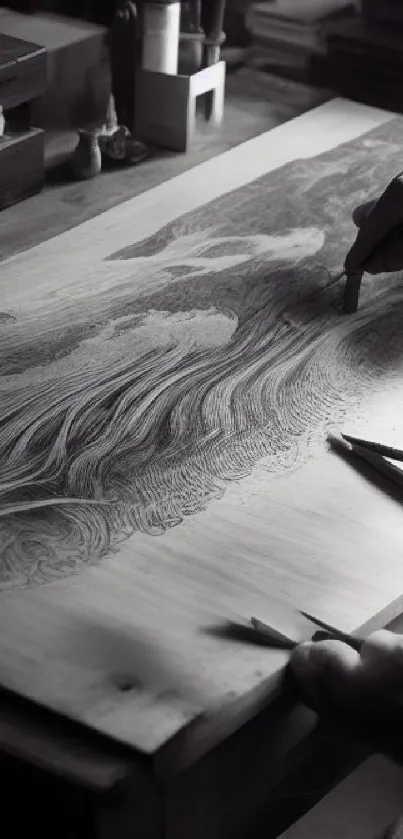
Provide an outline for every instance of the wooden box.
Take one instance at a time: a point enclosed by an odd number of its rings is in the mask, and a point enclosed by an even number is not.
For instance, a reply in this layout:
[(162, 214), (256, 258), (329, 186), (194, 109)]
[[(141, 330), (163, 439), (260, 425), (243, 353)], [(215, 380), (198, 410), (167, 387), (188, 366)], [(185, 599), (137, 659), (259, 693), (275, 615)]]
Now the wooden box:
[(176, 151), (186, 152), (194, 139), (196, 116), (196, 98), (206, 93), (210, 98), (210, 106), (208, 112), (208, 120), (216, 125), (222, 121), (224, 104), (225, 78), (225, 62), (221, 61), (190, 75), (171, 75), (140, 69), (136, 75), (136, 102), (135, 133), (138, 139)]
[(33, 103), (32, 110), (32, 121), (34, 125), (46, 129), (76, 129), (93, 122), (101, 124), (104, 119), (110, 94), (110, 78), (108, 36), (107, 28), (86, 22), (44, 12), (25, 14), (0, 8), (0, 32), (13, 38), (37, 44), (46, 55), (47, 83)]

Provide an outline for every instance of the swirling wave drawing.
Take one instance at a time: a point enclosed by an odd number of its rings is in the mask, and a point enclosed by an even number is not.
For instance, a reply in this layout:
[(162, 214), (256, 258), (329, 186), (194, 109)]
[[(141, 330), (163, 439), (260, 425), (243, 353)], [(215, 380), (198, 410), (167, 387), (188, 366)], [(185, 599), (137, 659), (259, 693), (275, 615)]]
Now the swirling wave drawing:
[[(224, 494), (226, 483), (246, 477), (259, 462), (274, 473), (301, 464), (329, 426), (360, 410), (365, 398), (402, 364), (403, 283), (398, 275), (366, 283), (358, 314), (344, 319), (338, 309), (340, 287), (327, 287), (327, 269), (336, 272), (352, 238), (350, 211), (368, 193), (368, 179), (380, 187), (396, 170), (399, 151), (392, 123), (364, 138), (311, 161), (297, 161), (159, 231), (157, 235), (110, 257), (88, 281), (80, 283), (80, 291), (58, 289), (58, 293), (38, 296), (34, 308), (17, 317), (5, 311), (0, 319), (0, 466), (0, 586), (3, 590), (48, 582), (99, 561), (137, 530), (158, 536)], [(379, 155), (379, 143), (385, 145), (385, 155)]]

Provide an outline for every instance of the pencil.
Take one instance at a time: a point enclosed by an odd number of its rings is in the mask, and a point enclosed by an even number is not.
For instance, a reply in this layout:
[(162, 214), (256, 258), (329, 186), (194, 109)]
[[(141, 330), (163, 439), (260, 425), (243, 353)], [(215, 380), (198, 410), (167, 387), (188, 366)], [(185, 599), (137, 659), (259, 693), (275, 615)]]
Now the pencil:
[(363, 446), (383, 456), (398, 460), (403, 460), (403, 451), (396, 448), (372, 441), (369, 441), (343, 433), (341, 436), (352, 445), (356, 445)]
[(250, 617), (250, 623), (257, 634), (281, 648), (292, 650), (297, 646), (297, 642), (282, 633), (271, 626), (261, 621), (255, 617)]
[(355, 456), (368, 463), (373, 469), (384, 477), (392, 481), (401, 488), (403, 488), (403, 474), (402, 470), (385, 460), (383, 456), (377, 453), (366, 449), (365, 446), (350, 442), (342, 437), (333, 434), (329, 434), (327, 439), (332, 448), (344, 454), (349, 454)]
[(327, 623), (326, 623), (304, 611), (300, 610), (300, 614), (312, 623), (327, 633), (329, 637), (335, 640), (340, 640), (359, 652), (364, 644), (364, 640), (349, 633), (346, 633), (338, 629)]
[(346, 279), (343, 304), (345, 314), (353, 314), (357, 312), (362, 278), (363, 274), (362, 272), (351, 274), (346, 273)]

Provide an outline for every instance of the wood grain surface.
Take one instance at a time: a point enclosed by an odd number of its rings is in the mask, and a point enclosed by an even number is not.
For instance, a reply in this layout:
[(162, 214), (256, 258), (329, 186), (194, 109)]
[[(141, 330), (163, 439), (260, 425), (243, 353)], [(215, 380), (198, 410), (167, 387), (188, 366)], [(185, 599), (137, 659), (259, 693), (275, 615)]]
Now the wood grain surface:
[[(349, 632), (382, 612), (378, 624), (393, 616), (403, 585), (403, 519), (400, 499), (325, 449), (325, 444), (305, 466), (282, 476), (269, 475), (262, 464), (247, 478), (229, 485), (223, 499), (210, 502), (206, 509), (156, 538), (139, 532), (122, 542), (114, 554), (77, 575), (23, 591), (2, 591), (0, 614), (0, 679), (3, 685), (154, 757), (181, 752), (184, 760), (194, 759), (235, 729), (273, 698), (287, 658), (286, 653), (245, 645), (221, 636), (218, 628), (227, 620), (243, 620), (253, 615), (307, 638), (308, 627), (296, 617), (296, 609), (303, 608)], [(143, 239), (181, 215), (294, 159), (317, 155), (390, 120), (389, 114), (336, 100), (173, 180), (72, 230), (3, 263), (0, 283), (1, 307), (18, 317), (21, 310), (34, 312), (35, 301), (63, 293), (76, 306), (82, 284), (103, 283), (102, 259), (112, 251)], [(394, 378), (373, 401), (367, 419), (347, 431), (399, 445), (403, 438), (403, 395)]]

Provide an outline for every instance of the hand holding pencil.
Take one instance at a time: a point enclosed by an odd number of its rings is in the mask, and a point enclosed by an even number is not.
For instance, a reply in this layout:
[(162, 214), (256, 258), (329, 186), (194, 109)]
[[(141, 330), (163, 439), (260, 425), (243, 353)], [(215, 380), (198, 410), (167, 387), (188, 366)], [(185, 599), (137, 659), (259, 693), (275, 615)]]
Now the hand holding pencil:
[[(321, 641), (312, 641), (298, 645), (291, 652), (289, 667), (293, 682), (302, 700), (319, 713), (329, 713), (337, 718), (343, 717), (357, 724), (367, 726), (368, 732), (373, 736), (384, 731), (403, 742), (403, 637), (387, 630), (380, 630), (372, 634), (356, 647), (339, 636)], [(332, 447), (344, 454), (364, 460), (376, 471), (403, 487), (403, 471), (388, 460), (403, 461), (403, 451), (377, 442), (368, 441), (345, 434), (338, 436), (329, 435), (328, 440)]]
[(371, 634), (365, 641), (359, 651), (339, 640), (329, 640), (310, 642), (299, 645), (291, 653), (289, 668), (294, 686), (300, 697), (308, 706), (323, 715), (328, 715), (363, 725), (372, 736), (390, 726), (396, 741), (403, 736), (403, 637), (387, 630), (381, 630)]
[(375, 274), (398, 271), (403, 268), (403, 173), (394, 178), (378, 199), (366, 203), (356, 208), (353, 214), (353, 219), (358, 228), (358, 235), (345, 260), (344, 271), (346, 278), (343, 307), (346, 314), (352, 314), (357, 311), (362, 278), (364, 273)]
[(403, 173), (395, 177), (377, 200), (370, 201), (356, 208), (353, 214), (353, 220), (358, 228), (358, 233), (356, 239), (345, 260), (345, 270), (348, 275), (362, 274), (364, 271), (372, 275), (381, 273), (398, 271), (403, 269)]

